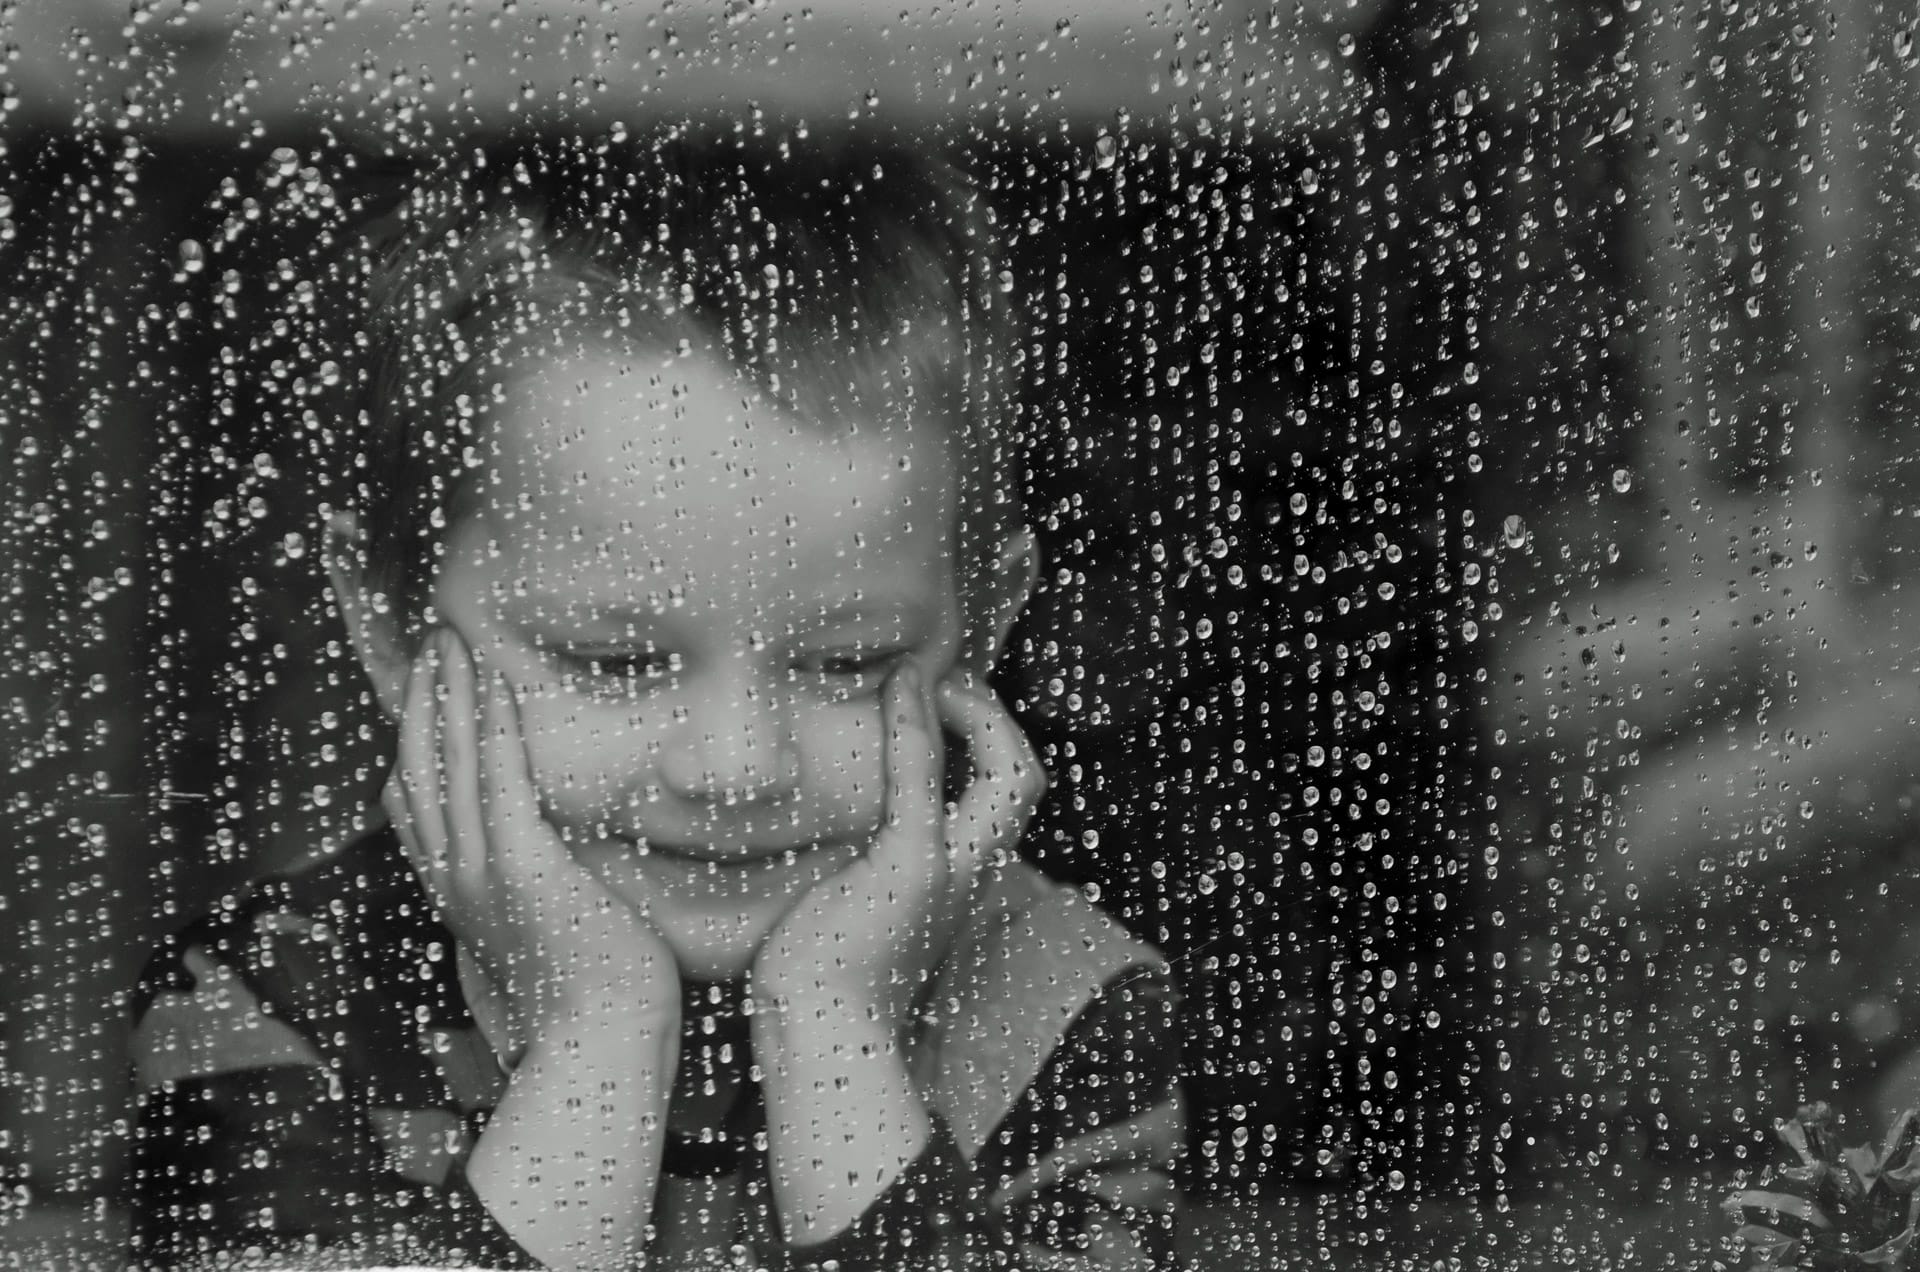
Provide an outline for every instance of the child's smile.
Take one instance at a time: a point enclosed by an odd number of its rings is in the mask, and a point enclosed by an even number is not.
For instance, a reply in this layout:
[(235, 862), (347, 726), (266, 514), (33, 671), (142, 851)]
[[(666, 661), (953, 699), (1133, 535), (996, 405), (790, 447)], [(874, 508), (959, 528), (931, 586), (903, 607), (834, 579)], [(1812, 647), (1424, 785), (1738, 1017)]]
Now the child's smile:
[(433, 601), (438, 614), (519, 691), (529, 753), (548, 816), (568, 834), (576, 855), (631, 905), (646, 906), (690, 977), (716, 980), (743, 975), (760, 941), (804, 889), (852, 861), (871, 839), (883, 813), (880, 684), (901, 659), (915, 660), (932, 686), (956, 661), (962, 621), (952, 546), (957, 502), (941, 429), (847, 399), (830, 423), (806, 422), (766, 400), (715, 358), (586, 348), (514, 382), (493, 411), (464, 515), (449, 529)]

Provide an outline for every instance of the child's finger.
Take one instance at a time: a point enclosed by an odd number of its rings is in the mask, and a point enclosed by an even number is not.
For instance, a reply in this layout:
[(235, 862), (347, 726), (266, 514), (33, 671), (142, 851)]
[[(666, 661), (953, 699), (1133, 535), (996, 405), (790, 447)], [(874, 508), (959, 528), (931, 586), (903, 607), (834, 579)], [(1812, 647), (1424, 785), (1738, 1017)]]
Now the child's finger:
[(886, 731), (886, 816), (871, 855), (874, 866), (882, 872), (885, 886), (919, 892), (945, 865), (935, 769), (935, 739), (918, 668), (906, 661), (890, 676), (883, 697), (883, 727)]
[(516, 706), (501, 672), (488, 675), (483, 697), (479, 768), (482, 780), (481, 812), (487, 826), (493, 868), (511, 865), (530, 867), (546, 860), (549, 846), (542, 838), (543, 822)]
[(420, 845), (407, 804), (406, 788), (397, 764), (390, 772), (382, 789), (381, 802), (388, 815), (389, 822), (411, 867), (421, 876), (423, 883), (428, 883), (429, 863)]
[(450, 881), (465, 904), (478, 905), (487, 901), (487, 830), (481, 806), (479, 712), (472, 659), (459, 635), (444, 628), (441, 637), (441, 677), (446, 690), (442, 710), (442, 760)]
[(995, 848), (1014, 848), (1048, 787), (1047, 776), (1027, 736), (997, 697), (987, 690), (966, 690), (949, 680), (940, 687), (939, 702), (942, 719), (966, 740), (975, 772), (948, 824), (948, 845), (958, 869), (970, 872), (978, 869)]
[(395, 827), (417, 873), (439, 903), (446, 902), (445, 876), (447, 837), (439, 799), (439, 750), (434, 657), (430, 641), (412, 666), (403, 698), (393, 785), (398, 787), (398, 807), (389, 804)]

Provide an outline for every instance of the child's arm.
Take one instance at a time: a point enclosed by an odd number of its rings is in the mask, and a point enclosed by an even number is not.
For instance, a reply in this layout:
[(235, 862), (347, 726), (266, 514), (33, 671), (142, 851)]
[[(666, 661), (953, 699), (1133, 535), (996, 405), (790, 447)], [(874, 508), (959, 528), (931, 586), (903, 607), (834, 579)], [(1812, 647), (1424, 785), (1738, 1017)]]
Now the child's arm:
[(954, 876), (971, 883), (972, 863), (956, 863), (944, 841), (937, 788), (942, 751), (916, 667), (906, 662), (883, 687), (881, 710), (887, 786), (886, 819), (867, 854), (808, 891), (767, 939), (753, 966), (752, 987), (770, 1006), (753, 1018), (753, 1053), (762, 1067), (774, 1192), (789, 1243), (808, 1244), (842, 1232), (920, 1157), (933, 1136), (931, 1120), (908, 1076), (904, 1046), (923, 985), (936, 969), (964, 901)]
[[(191, 927), (154, 957), (138, 991), (131, 1050), (137, 1079), (136, 1122), (128, 1182), (136, 1268), (208, 1270), (245, 1255), (263, 1268), (382, 1267), (423, 1264), (518, 1269), (613, 1266), (548, 1248), (595, 1228), (574, 1210), (563, 1225), (543, 1231), (531, 1211), (552, 1200), (516, 1169), (541, 1156), (567, 1167), (589, 1155), (612, 1156), (645, 1115), (619, 1116), (613, 1096), (678, 1028), (551, 1029), (522, 1061), (505, 1098), (475, 1144), (474, 1124), (448, 1103), (439, 1067), (422, 1052), (412, 1014), (376, 987), (425, 953), (342, 940), (328, 923), (294, 907), (270, 888), (251, 902)], [(581, 1084), (607, 1075), (605, 1101), (569, 1100)], [(546, 1169), (548, 1189), (568, 1181), (562, 1170)], [(600, 1175), (618, 1181), (634, 1159)]]
[[(1178, 1084), (1180, 1064), (1178, 996), (1165, 969), (1138, 969), (1122, 976), (1074, 1022), (1049, 1062), (969, 1162), (947, 1127), (931, 1116), (928, 1146), (845, 1229), (814, 1243), (797, 1242), (784, 1272), (989, 1272), (1156, 1272), (1173, 1268), (1179, 1200), (1173, 1174), (1186, 1134)], [(846, 1127), (853, 1146), (863, 1120)]]
[[(1154, 1270), (1174, 1268), (1179, 1196), (1173, 1173), (1184, 1148), (1186, 1128), (1179, 1084), (1182, 1028), (1178, 992), (1164, 967), (1123, 974), (1077, 1019), (1046, 1066), (973, 1160), (971, 1176), (988, 1190), (983, 1208), (1022, 1251), (1011, 1267)], [(1076, 1258), (1059, 1259), (1055, 1252), (1072, 1252)]]
[(549, 1269), (611, 1269), (629, 1266), (642, 1243), (658, 1176), (666, 1099), (678, 1052), (679, 1011), (636, 1012), (631, 989), (612, 985), (596, 994), (575, 992), (536, 1033), (466, 1166), (467, 1181), (492, 1215)]
[(907, 660), (884, 683), (880, 707), (887, 808), (870, 850), (844, 870), (810, 889), (769, 936), (753, 962), (752, 986), (773, 1008), (754, 1019), (754, 1053), (763, 1068), (774, 1191), (789, 1242), (809, 1245), (844, 1230), (919, 1158), (932, 1140), (933, 1125), (908, 1075), (905, 1047), (913, 1034), (916, 1009), (971, 901), (979, 864), (991, 850), (1015, 843), (1045, 785), (1044, 773), (1019, 729), (990, 694), (950, 689), (939, 698), (968, 736), (977, 775), (948, 828), (939, 801), (944, 743), (917, 666)]
[[(416, 800), (389, 795), (390, 812), (414, 868), (464, 942), (473, 942), (509, 995), (516, 1033), (535, 1040), (482, 1132), (450, 1105), (442, 1075), (421, 1049), (421, 1021), (383, 988), (413, 973), (426, 948), (342, 939), (334, 915), (420, 903), (416, 888), (397, 898), (383, 885), (301, 906), (278, 884), (194, 927), (155, 958), (139, 991), (133, 1046), (140, 1096), (130, 1187), (139, 1267), (201, 1269), (256, 1251), (301, 1267), (388, 1266), (436, 1261), (504, 1268), (622, 1267), (646, 1230), (661, 1153), (667, 1092), (679, 1041), (677, 973), (637, 915), (597, 902), (537, 812), (509, 700), (496, 693), (481, 738), (470, 676), (446, 685), (448, 720), (439, 721), (431, 667), (411, 681), (402, 756)], [(548, 924), (516, 936), (511, 925)]]
[[(1180, 1137), (1173, 1050), (1131, 1040), (1168, 1037), (1171, 989), (1152, 972), (1121, 1003), (1096, 1006), (1070, 1033), (1047, 1072), (1028, 1093), (1032, 1126), (1006, 1128), (1007, 1140), (1052, 1153), (1056, 1178), (1026, 1168), (994, 1178), (964, 1160), (950, 1132), (927, 1108), (909, 1077), (906, 1052), (917, 999), (945, 956), (956, 924), (969, 907), (980, 863), (999, 852), (1011, 852), (1045, 786), (1044, 773), (1017, 725), (990, 693), (943, 685), (937, 697), (945, 722), (966, 738), (976, 775), (951, 816), (943, 820), (936, 795), (941, 752), (932, 712), (909, 665), (885, 686), (888, 817), (867, 856), (811, 891), (773, 934), (755, 962), (755, 988), (774, 1001), (754, 1022), (754, 1050), (764, 1070), (773, 1188), (789, 1243), (802, 1267), (838, 1265), (847, 1272), (927, 1268), (979, 1269), (1150, 1267), (1173, 1200), (1166, 1172)], [(1099, 1123), (1101, 1115), (1131, 1130), (1118, 1141), (1078, 1133)], [(1115, 1188), (1112, 1213), (1101, 1211), (1096, 1175)], [(1054, 1217), (1032, 1224), (1015, 1214), (1016, 1201)], [(1127, 1054), (1115, 1059), (1106, 1040), (1123, 1037)], [(1084, 1193), (1062, 1209), (1060, 1188)], [(1075, 1124), (1090, 1109), (1095, 1122)]]
[(679, 985), (673, 956), (658, 933), (578, 864), (541, 811), (510, 692), (497, 674), (480, 685), (468, 651), (453, 632), (442, 628), (409, 679), (397, 777), (387, 796), (409, 856), (448, 925), (505, 992), (514, 1034), (528, 1043), (508, 1090), (467, 1162), (467, 1179), (492, 1215), (551, 1270), (625, 1267), (641, 1248), (655, 1197), (680, 1030)]

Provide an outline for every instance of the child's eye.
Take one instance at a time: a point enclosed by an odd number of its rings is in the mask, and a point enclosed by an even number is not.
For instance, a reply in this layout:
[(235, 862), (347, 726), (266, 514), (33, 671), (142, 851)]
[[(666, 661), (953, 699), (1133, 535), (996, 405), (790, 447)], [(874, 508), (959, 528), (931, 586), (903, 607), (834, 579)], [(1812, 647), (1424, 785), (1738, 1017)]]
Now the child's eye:
[(808, 669), (822, 675), (841, 676), (883, 673), (905, 652), (900, 650), (840, 652), (818, 656), (808, 661)]
[(680, 654), (655, 651), (620, 650), (616, 651), (569, 651), (566, 657), (567, 669), (561, 680), (566, 687), (583, 689), (597, 696), (615, 696), (625, 693), (646, 693), (659, 681), (681, 670), (683, 663)]
[(902, 649), (880, 649), (876, 650), (837, 651), (816, 655), (802, 660), (797, 668), (802, 676), (817, 681), (839, 696), (864, 687), (877, 687), (907, 651)]
[(596, 655), (589, 659), (592, 670), (597, 674), (613, 676), (621, 678), (658, 677), (680, 671), (682, 663), (679, 655), (648, 652)]

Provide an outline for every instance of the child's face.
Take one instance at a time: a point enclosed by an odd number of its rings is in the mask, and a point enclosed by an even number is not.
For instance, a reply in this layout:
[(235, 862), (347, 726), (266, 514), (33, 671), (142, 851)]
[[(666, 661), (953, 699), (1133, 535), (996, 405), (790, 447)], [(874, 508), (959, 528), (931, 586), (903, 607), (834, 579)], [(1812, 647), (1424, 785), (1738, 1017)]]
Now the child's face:
[(761, 942), (803, 890), (861, 853), (883, 816), (882, 679), (902, 658), (916, 659), (930, 688), (954, 668), (963, 624), (951, 546), (957, 490), (938, 427), (856, 402), (826, 428), (791, 417), (712, 357), (585, 351), (521, 377), (494, 412), (490, 454), (469, 475), (475, 506), (450, 529), (433, 599), (438, 614), (519, 691), (527, 748), (549, 818), (569, 834), (575, 854), (630, 904), (647, 903), (688, 978), (732, 980), (744, 974)]

